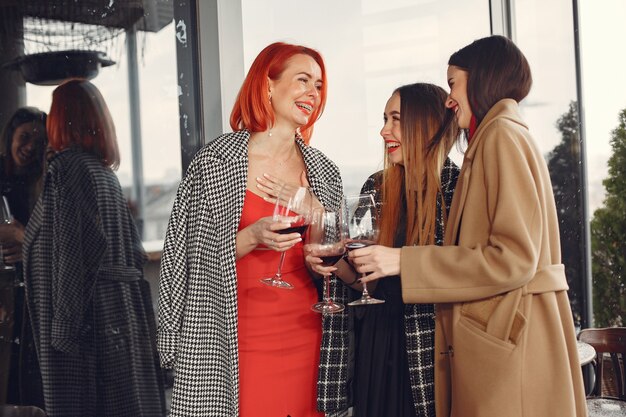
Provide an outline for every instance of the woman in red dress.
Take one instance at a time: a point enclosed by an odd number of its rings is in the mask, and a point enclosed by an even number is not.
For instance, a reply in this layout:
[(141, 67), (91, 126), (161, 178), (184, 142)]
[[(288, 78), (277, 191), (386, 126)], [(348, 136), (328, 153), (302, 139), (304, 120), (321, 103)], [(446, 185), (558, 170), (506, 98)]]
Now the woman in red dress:
[[(335, 164), (319, 151), (308, 145), (313, 126), (323, 110), (326, 96), (326, 77), (323, 60), (318, 52), (303, 46), (275, 43), (263, 49), (254, 61), (237, 97), (230, 120), (234, 132), (220, 136), (198, 152), (181, 183), (168, 228), (161, 265), (159, 313), (159, 347), (162, 365), (176, 369), (170, 416), (320, 417), (324, 414), (317, 411), (317, 380), (321, 334), (321, 317), (309, 308), (319, 299), (317, 289), (304, 264), (302, 237), (299, 233), (279, 234), (290, 224), (272, 221), (275, 200), (282, 185), (309, 186), (314, 196), (313, 206), (338, 210), (342, 193), (341, 177)], [(263, 285), (259, 279), (274, 276), (282, 252), (286, 254), (282, 272), (285, 280), (295, 287), (289, 290)]]

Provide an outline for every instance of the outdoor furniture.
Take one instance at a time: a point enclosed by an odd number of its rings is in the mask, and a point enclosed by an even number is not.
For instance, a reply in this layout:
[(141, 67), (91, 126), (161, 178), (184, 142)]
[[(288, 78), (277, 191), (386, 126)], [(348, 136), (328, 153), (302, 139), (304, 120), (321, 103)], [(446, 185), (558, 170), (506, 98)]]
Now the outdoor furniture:
[(624, 363), (626, 356), (626, 328), (622, 327), (611, 328), (585, 329), (581, 331), (578, 337), (580, 341), (590, 345), (596, 350), (596, 357), (592, 360), (594, 375), (593, 387), (587, 399), (589, 417), (600, 416), (626, 416), (626, 377)]
[(581, 341), (577, 341), (577, 347), (580, 365), (582, 366), (586, 365), (590, 363), (594, 360), (596, 356), (596, 352), (592, 345)]

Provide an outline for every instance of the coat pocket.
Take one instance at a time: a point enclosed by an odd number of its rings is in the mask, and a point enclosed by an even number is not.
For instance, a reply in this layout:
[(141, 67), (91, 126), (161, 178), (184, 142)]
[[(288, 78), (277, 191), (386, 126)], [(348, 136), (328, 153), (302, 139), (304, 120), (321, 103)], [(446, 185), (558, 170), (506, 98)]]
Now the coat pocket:
[(522, 347), (500, 339), (488, 333), (472, 319), (462, 316), (455, 326), (453, 350), (453, 354), (450, 358), (452, 382), (452, 416), (476, 417), (500, 415), (510, 417), (521, 416), (522, 404)]
[(504, 347), (510, 344), (514, 346), (517, 345), (527, 326), (527, 320), (521, 310), (522, 297), (523, 293), (521, 289), (508, 293), (473, 302), (465, 303), (461, 306), (460, 314), (467, 324), (474, 328), (479, 332), (483, 332), (486, 338), (490, 338), (502, 342)]
[(482, 300), (463, 304), (460, 309), (460, 315), (454, 325), (453, 334), (453, 354), (450, 359), (452, 370), (452, 398), (453, 416), (474, 416), (501, 415), (509, 417), (521, 416), (522, 405), (522, 369), (524, 350), (523, 337), (527, 327), (527, 321), (521, 304), (523, 300), (521, 290), (516, 290), (511, 292)]

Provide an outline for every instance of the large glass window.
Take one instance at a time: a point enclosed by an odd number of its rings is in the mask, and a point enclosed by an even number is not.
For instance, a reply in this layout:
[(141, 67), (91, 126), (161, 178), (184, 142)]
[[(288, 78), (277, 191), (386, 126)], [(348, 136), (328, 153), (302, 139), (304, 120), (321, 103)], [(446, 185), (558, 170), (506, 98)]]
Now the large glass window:
[[(447, 60), (452, 53), (474, 39), (489, 35), (489, 6), (487, 1), (477, 0), (463, 2), (424, 0), (349, 0), (338, 2), (323, 2), (302, 12), (301, 5), (287, 0), (242, 0), (244, 58), (246, 70), (260, 50), (270, 43), (281, 40), (306, 45), (319, 50), (325, 59), (328, 75), (329, 95), (325, 113), (316, 125), (312, 145), (320, 149), (341, 167), (346, 193), (357, 193), (367, 176), (382, 168), (383, 160), (382, 142), (379, 135), (385, 103), (395, 88), (404, 84), (416, 82), (432, 82), (447, 89), (446, 76)], [(456, 161), (461, 162), (457, 154)]]
[(546, 159), (550, 170), (560, 224), (562, 256), (570, 289), (569, 293), (575, 324), (580, 327), (584, 320), (586, 266), (585, 251), (585, 235), (583, 219), (583, 202), (584, 182), (580, 168), (581, 154), (577, 104), (576, 73), (572, 2), (568, 0), (545, 2), (538, 0), (516, 0), (513, 14), (515, 21), (515, 41), (529, 61), (533, 76), (533, 86), (530, 94), (521, 104), (523, 116)]
[[(91, 80), (101, 91), (110, 110), (115, 125), (122, 160), (117, 175), (128, 197), (130, 206), (141, 218), (142, 236), (148, 251), (160, 250), (177, 185), (181, 176), (181, 167), (176, 69), (176, 49), (174, 27), (169, 10), (170, 21), (162, 22), (158, 31), (138, 31), (136, 36), (137, 46), (137, 57), (128, 54), (126, 32), (120, 30), (113, 40), (94, 44), (93, 49), (105, 52), (116, 64), (101, 68), (99, 74)], [(44, 86), (26, 83), (26, 103), (46, 111), (50, 108), (52, 90), (57, 86)], [(132, 109), (130, 99), (133, 81), (128, 69), (130, 59), (137, 59), (137, 71), (136, 75), (138, 96), (137, 105)], [(50, 26), (46, 26), (41, 19), (31, 19), (33, 29), (46, 31), (54, 25), (58, 28), (71, 27), (57, 22), (50, 22)], [(25, 54), (39, 52), (40, 45), (26, 37)], [(140, 158), (133, 157), (132, 140), (139, 143)], [(138, 174), (144, 179), (139, 184), (135, 181)], [(138, 129), (133, 132), (132, 123), (138, 123)], [(140, 120), (133, 120), (133, 113), (139, 115)], [(28, 35), (29, 25), (27, 17), (25, 29)], [(143, 191), (137, 190), (136, 186), (143, 187)], [(142, 199), (136, 198), (141, 191)]]
[(623, 72), (626, 65), (626, 56), (621, 51), (622, 40), (626, 38), (626, 3), (621, 0), (606, 0), (600, 3), (588, 0), (579, 0), (580, 19), (580, 44), (586, 139), (592, 246), (594, 318), (597, 327), (626, 325), (626, 264), (624, 258), (625, 248), (626, 212), (623, 205), (626, 201), (624, 164), (626, 140), (626, 86)]

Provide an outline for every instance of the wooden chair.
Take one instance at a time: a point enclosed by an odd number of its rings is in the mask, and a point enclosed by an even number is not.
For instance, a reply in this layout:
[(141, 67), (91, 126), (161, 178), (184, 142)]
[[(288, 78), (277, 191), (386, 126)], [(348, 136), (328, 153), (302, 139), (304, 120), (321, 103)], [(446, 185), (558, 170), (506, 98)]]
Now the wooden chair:
[(594, 382), (593, 387), (587, 399), (587, 403), (590, 417), (597, 416), (626, 416), (626, 374), (624, 366), (626, 359), (626, 327), (617, 327), (615, 328), (596, 328), (585, 329), (580, 332), (578, 339), (593, 346), (596, 351), (596, 356), (592, 364), (594, 375)]
[(0, 405), (0, 417), (46, 417), (47, 415), (45, 411), (37, 407), (31, 406), (2, 405)]

